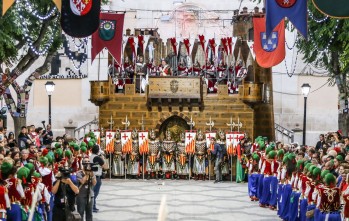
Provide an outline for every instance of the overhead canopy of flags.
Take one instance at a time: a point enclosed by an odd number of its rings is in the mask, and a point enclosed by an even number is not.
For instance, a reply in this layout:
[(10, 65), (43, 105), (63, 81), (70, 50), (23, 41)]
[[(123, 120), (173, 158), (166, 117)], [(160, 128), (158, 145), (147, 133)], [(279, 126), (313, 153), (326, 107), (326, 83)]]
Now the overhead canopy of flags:
[(120, 65), (121, 63), (121, 56), (123, 36), (124, 13), (120, 14), (116, 13), (101, 13), (100, 18), (98, 31), (94, 32), (92, 36), (91, 60), (93, 61), (97, 55), (100, 53), (103, 48), (107, 48), (109, 52)]

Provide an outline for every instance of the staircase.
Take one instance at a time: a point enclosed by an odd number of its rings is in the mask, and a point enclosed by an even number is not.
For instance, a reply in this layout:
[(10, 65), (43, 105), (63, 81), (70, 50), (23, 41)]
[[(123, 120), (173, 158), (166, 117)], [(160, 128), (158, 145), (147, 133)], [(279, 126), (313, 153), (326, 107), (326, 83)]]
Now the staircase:
[(82, 139), (86, 133), (90, 132), (93, 129), (98, 129), (99, 125), (99, 120), (96, 116), (95, 119), (75, 129), (74, 130), (74, 137), (79, 140), (80, 139)]
[(285, 143), (293, 143), (294, 141), (294, 131), (288, 129), (276, 123), (275, 122), (274, 128), (275, 126), (275, 140), (281, 141)]

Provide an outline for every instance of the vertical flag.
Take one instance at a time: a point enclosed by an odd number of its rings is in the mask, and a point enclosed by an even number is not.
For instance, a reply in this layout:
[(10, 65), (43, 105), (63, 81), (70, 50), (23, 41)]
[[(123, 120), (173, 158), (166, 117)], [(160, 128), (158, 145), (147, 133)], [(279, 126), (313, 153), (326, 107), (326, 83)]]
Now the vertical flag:
[(216, 138), (216, 132), (206, 132), (205, 135), (206, 139), (206, 143), (208, 148), (209, 149), (213, 151), (214, 150), (214, 146), (215, 145), (211, 144), (211, 138)]
[(237, 153), (237, 145), (238, 147), (240, 137), (244, 137), (244, 134), (235, 132), (227, 132), (226, 135), (226, 139), (227, 153), (230, 155), (234, 155), (234, 157)]
[[(296, 28), (303, 36), (305, 38), (307, 38), (307, 0), (266, 0), (266, 32), (268, 37), (270, 37), (274, 28), (286, 17), (289, 19)], [(331, 0), (326, 2), (332, 2)], [(331, 3), (334, 4), (336, 3)]]
[(186, 153), (193, 154), (195, 151), (196, 132), (197, 131), (186, 131), (185, 134), (185, 141)]
[(99, 130), (94, 130), (93, 132), (95, 136), (96, 140), (96, 142), (99, 146), (100, 144), (100, 140), (101, 142), (100, 135), (101, 134)]
[(265, 29), (265, 18), (253, 18), (254, 30), (254, 49), (257, 63), (262, 67), (269, 68), (278, 64), (284, 60), (285, 56), (285, 35), (284, 20), (278, 24), (268, 39)]
[(127, 131), (123, 131), (121, 132), (121, 136), (122, 152), (125, 153), (131, 153), (132, 151), (132, 140), (131, 135), (132, 131), (128, 130)]
[(123, 31), (124, 19), (124, 14), (108, 13), (101, 13), (100, 15), (99, 30), (92, 34), (91, 63), (103, 48), (107, 48), (109, 52), (114, 58), (118, 64), (121, 64), (121, 53), (123, 36), (122, 35)]
[(114, 151), (114, 140), (115, 132), (113, 131), (106, 131), (106, 147), (105, 149), (107, 153), (113, 153)]
[(138, 132), (139, 146), (139, 151), (141, 155), (143, 154), (147, 154), (149, 151), (149, 146), (148, 131), (140, 131)]
[(253, 58), (254, 61), (256, 56), (256, 54), (255, 56), (254, 47), (254, 41), (247, 41), (247, 44), (250, 50), (250, 52)]
[(229, 50), (229, 54), (233, 54), (234, 47), (236, 43), (237, 39), (237, 37), (227, 37), (228, 46)]

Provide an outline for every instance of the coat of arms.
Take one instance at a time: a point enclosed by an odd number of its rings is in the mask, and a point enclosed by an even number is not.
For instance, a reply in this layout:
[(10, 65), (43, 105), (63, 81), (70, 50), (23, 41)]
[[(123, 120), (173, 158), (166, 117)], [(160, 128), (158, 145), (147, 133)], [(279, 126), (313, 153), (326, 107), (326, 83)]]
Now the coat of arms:
[(261, 32), (261, 41), (262, 47), (265, 51), (270, 52), (274, 51), (277, 47), (278, 43), (278, 32), (272, 32), (270, 36), (271, 37), (267, 37), (266, 32)]
[(172, 92), (172, 93), (176, 93), (178, 91), (178, 87), (179, 83), (177, 80), (172, 80), (170, 83), (170, 88)]

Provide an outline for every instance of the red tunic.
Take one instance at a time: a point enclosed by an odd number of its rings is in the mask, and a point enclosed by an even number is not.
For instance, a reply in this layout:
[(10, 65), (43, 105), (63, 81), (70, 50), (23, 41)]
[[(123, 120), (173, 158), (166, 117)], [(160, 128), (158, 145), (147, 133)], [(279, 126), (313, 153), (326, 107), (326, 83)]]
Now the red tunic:
[(26, 198), (21, 200), (21, 204), (23, 205), (26, 210), (30, 208), (32, 201), (32, 195), (34, 194), (35, 188), (33, 184), (29, 184), (25, 189), (24, 191), (25, 197)]
[(50, 193), (52, 189), (52, 170), (51, 173), (47, 175), (43, 176), (42, 177), (42, 182), (47, 188)]
[(312, 197), (313, 191), (314, 193), (315, 186), (315, 182), (311, 182), (313, 181), (309, 179), (310, 180), (306, 181), (307, 188), (308, 186), (310, 189), (308, 196), (307, 195), (308, 200), (308, 204), (313, 203), (311, 202), (315, 202), (314, 201)]
[(320, 197), (320, 201), (319, 208), (321, 212), (326, 212), (326, 213), (330, 212), (334, 212), (340, 210), (341, 206), (340, 201), (340, 192), (339, 188), (335, 187), (331, 188), (326, 186), (324, 188), (320, 188), (318, 189)]
[(349, 194), (345, 194), (347, 195), (343, 195), (343, 200), (345, 201), (344, 210), (344, 216), (345, 218), (349, 218)]
[(268, 160), (264, 160), (265, 167), (264, 170), (264, 175), (272, 175), (271, 164)]
[(306, 182), (308, 182), (310, 179), (305, 175), (303, 175), (301, 179), (302, 194), (303, 195), (304, 195), (306, 188), (307, 187)]
[(17, 185), (21, 185), (18, 180), (17, 178), (10, 178), (6, 180), (7, 184), (6, 185), (8, 189), (8, 193), (11, 203), (18, 202), (22, 199), (21, 198), (20, 194), (17, 189)]
[(8, 191), (6, 187), (2, 186), (0, 186), (0, 209), (2, 209), (6, 210), (7, 207), (6, 202), (5, 195)]
[(277, 160), (274, 160), (273, 163), (273, 167), (271, 169), (274, 176), (277, 176), (277, 171), (279, 166), (279, 162), (278, 164)]

